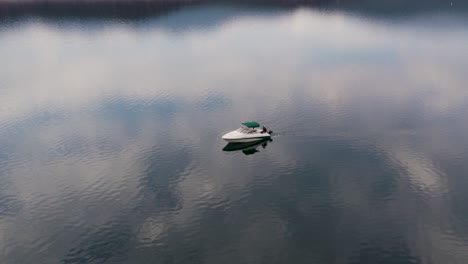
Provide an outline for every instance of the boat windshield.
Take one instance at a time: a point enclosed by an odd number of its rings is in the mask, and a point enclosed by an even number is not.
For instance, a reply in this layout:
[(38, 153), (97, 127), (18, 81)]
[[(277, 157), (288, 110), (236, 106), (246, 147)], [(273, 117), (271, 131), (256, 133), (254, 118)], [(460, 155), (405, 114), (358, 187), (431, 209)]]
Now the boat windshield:
[(239, 132), (247, 134), (251, 134), (256, 132), (256, 130), (251, 128), (243, 127), (242, 127), (238, 129)]

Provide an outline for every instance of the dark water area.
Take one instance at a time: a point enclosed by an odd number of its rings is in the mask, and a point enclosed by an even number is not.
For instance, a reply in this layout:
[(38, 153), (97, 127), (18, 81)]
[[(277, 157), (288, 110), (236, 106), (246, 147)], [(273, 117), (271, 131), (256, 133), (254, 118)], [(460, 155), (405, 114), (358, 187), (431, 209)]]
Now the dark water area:
[[(468, 263), (468, 254), (468, 92), (468, 21), (465, 9), (454, 2), (448, 7), (430, 7), (429, 0), (424, 8), (396, 8), (384, 13), (385, 2), (376, 10), (350, 2), (330, 8), (296, 6), (291, 7), (255, 5), (200, 4), (131, 19), (111, 18), (96, 19), (78, 15), (49, 16), (36, 14), (3, 18), (0, 32), (0, 263), (431, 263)], [(223, 141), (220, 136), (252, 119), (274, 131), (272, 141), (232, 146)]]
[(399, 17), (431, 12), (456, 13), (463, 15), (468, 12), (468, 2), (455, 0), (418, 0), (414, 1), (398, 0), (382, 0), (378, 1), (372, 0), (219, 0), (102, 0), (95, 0), (91, 1), (79, 0), (0, 0), (0, 21), (6, 21), (23, 20), (30, 17), (36, 17), (53, 20), (68, 19), (86, 19), (109, 20), (121, 19), (128, 20), (139, 20), (164, 15), (178, 10), (196, 6), (216, 6), (241, 7), (245, 9), (270, 9), (274, 8), (281, 9), (314, 8), (315, 10), (330, 11), (351, 12), (366, 16), (380, 17), (384, 16)]

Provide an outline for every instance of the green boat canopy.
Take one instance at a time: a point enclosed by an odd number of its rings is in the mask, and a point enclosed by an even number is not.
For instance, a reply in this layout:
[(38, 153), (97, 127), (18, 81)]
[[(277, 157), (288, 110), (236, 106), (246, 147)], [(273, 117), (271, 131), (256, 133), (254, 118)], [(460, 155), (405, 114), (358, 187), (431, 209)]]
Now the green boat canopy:
[(249, 128), (255, 128), (260, 127), (260, 124), (254, 121), (249, 121), (251, 122), (247, 122), (241, 123), (245, 126)]

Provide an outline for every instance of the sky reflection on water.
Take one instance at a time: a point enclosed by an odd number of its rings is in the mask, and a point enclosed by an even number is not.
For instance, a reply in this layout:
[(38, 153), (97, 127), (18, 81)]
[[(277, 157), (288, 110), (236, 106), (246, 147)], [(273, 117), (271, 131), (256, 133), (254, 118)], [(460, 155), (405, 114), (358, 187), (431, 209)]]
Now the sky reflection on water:
[[(262, 12), (226, 7), (198, 7), (137, 23), (111, 22), (56, 24), (33, 20), (0, 29), (0, 55), (3, 67), (0, 76), (0, 203), (1, 259), (3, 263), (146, 263), (150, 260), (165, 263), (273, 263), (463, 263), (467, 258), (468, 224), (466, 184), (468, 133), (467, 121), (468, 37), (465, 18), (425, 14), (400, 20), (381, 20), (339, 12), (319, 12), (308, 9)], [(254, 155), (224, 152), (220, 136), (246, 120), (259, 120), (277, 133), (267, 148)], [(194, 13), (213, 14), (215, 22), (191, 27), (174, 25), (191, 19)], [(236, 13), (229, 19), (219, 21), (220, 13)]]

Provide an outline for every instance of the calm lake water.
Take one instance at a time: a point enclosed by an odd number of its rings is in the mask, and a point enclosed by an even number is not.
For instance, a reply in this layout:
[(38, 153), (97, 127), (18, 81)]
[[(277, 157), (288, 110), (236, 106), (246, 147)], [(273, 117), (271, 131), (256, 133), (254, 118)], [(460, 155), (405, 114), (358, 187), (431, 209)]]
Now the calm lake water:
[[(26, 17), (5, 20), (0, 27), (0, 263), (370, 263), (468, 263), (468, 17), (466, 12), (453, 12), (449, 9), (385, 14), (344, 9), (286, 8), (206, 5), (182, 8), (166, 14), (138, 19), (107, 19), (71, 17)], [(250, 120), (256, 120), (275, 132), (272, 142), (237, 151), (225, 151), (221, 135)]]

